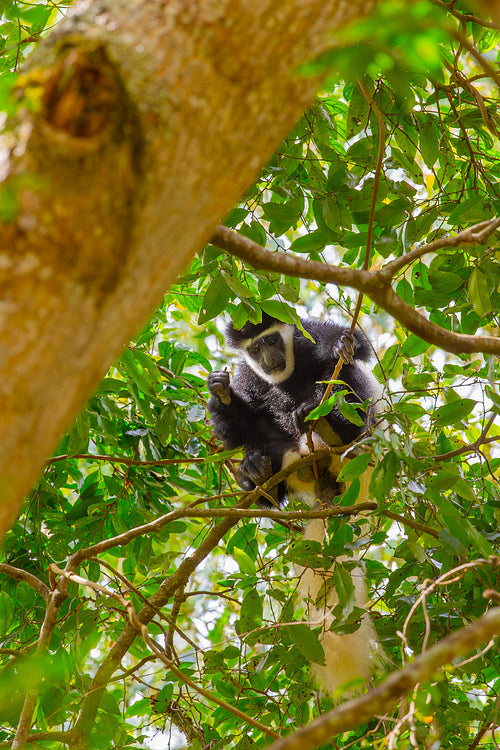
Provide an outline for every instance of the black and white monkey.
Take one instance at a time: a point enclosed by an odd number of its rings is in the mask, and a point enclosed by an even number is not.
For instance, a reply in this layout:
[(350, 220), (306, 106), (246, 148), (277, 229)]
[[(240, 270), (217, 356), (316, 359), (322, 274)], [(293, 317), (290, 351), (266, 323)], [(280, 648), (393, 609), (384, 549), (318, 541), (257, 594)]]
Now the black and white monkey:
[[(229, 450), (243, 445), (245, 453), (236, 478), (243, 489), (251, 490), (309, 451), (304, 435), (308, 427), (305, 418), (320, 401), (341, 354), (344, 362), (338, 378), (346, 384), (335, 383), (332, 391), (347, 390), (346, 401), (365, 405), (363, 424), (354, 425), (335, 407), (321, 421), (321, 432), (315, 424), (313, 438), (314, 448), (330, 445), (344, 446), (360, 438), (374, 418), (379, 390), (377, 383), (365, 365), (372, 355), (371, 345), (363, 334), (333, 322), (304, 319), (300, 323), (313, 340), (306, 337), (300, 329), (263, 313), (261, 324), (246, 323), (239, 331), (230, 323), (225, 334), (229, 347), (240, 354), (241, 358), (234, 380), (224, 371), (211, 372), (207, 383), (211, 396), (208, 407), (215, 434)], [(341, 684), (353, 679), (368, 679), (371, 671), (371, 657), (377, 639), (368, 615), (362, 617), (360, 627), (352, 634), (338, 635), (328, 630), (333, 618), (329, 613), (338, 602), (334, 591), (325, 605), (317, 606), (316, 599), (330, 571), (299, 568), (299, 591), (308, 608), (308, 621), (323, 625), (322, 641), (326, 665), (313, 665), (314, 677), (323, 689), (333, 694)], [(319, 479), (314, 477), (312, 469), (289, 477), (277, 487), (272, 501), (281, 507), (288, 495), (297, 496), (312, 505), (316, 500), (328, 504), (346, 488), (336, 481), (342, 465), (340, 454), (329, 459), (327, 468), (321, 467)], [(353, 568), (356, 605), (363, 608), (366, 600), (364, 577), (360, 568)], [(323, 542), (325, 534), (323, 521), (314, 520), (305, 529), (305, 538)], [(359, 501), (367, 499), (367, 478), (362, 479)], [(258, 505), (270, 507), (270, 500), (261, 497)]]
[[(331, 321), (301, 320), (301, 324), (314, 340), (308, 339), (295, 325), (282, 323), (263, 312), (261, 324), (246, 323), (239, 331), (230, 323), (226, 335), (229, 346), (243, 356), (232, 384), (228, 372), (218, 371), (209, 374), (208, 387), (212, 396), (208, 404), (215, 435), (223, 441), (226, 449), (244, 446), (246, 455), (239, 468), (237, 480), (244, 489), (250, 490), (283, 468), (289, 453), (295, 454), (308, 425), (305, 418), (320, 401), (340, 355), (350, 363), (342, 366), (339, 377), (347, 386), (347, 401), (362, 403), (375, 397), (377, 383), (363, 366), (372, 356), (371, 346), (365, 336), (357, 330), (352, 337), (349, 329)], [(364, 425), (353, 425), (336, 407), (322, 420), (324, 433), (325, 424), (330, 427), (325, 440), (330, 445), (346, 445), (359, 438), (370, 421), (372, 406), (364, 415)], [(278, 504), (282, 504), (287, 492), (283, 483), (278, 489)], [(346, 389), (341, 383), (333, 385), (333, 392)], [(265, 506), (270, 504), (263, 499), (259, 503)]]

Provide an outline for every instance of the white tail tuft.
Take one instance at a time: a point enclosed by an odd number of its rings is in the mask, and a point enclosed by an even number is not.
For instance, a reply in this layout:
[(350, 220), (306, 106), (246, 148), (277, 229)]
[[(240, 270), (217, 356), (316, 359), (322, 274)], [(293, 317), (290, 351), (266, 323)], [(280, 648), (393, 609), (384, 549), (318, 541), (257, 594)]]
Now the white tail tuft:
[[(343, 695), (359, 691), (370, 677), (373, 666), (373, 655), (377, 649), (378, 642), (374, 628), (367, 612), (363, 615), (358, 630), (349, 634), (338, 634), (328, 630), (334, 619), (330, 613), (338, 602), (336, 592), (332, 590), (325, 607), (315, 605), (318, 594), (326, 579), (332, 574), (328, 571), (296, 566), (296, 571), (300, 578), (298, 588), (300, 597), (306, 604), (308, 621), (313, 628), (322, 623), (322, 632), (320, 638), (325, 654), (325, 665), (312, 664), (312, 675), (319, 688), (328, 694), (335, 694), (343, 684), (347, 684)], [(366, 588), (361, 564), (352, 570), (356, 606), (364, 609), (366, 602)], [(310, 522), (306, 528), (303, 538), (314, 540), (323, 543), (325, 535), (324, 521), (317, 519)], [(347, 683), (358, 681), (357, 687), (350, 691)], [(352, 557), (342, 557), (338, 561), (348, 560), (353, 561)]]

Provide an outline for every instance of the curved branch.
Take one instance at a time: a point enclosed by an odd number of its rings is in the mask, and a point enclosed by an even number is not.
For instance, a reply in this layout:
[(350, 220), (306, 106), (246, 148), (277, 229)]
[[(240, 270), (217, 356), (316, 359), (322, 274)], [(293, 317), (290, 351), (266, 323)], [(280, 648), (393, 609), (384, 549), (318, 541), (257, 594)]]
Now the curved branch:
[(466, 37), (465, 35), (458, 31), (454, 31), (453, 35), (456, 39), (469, 53), (473, 57), (477, 63), (497, 86), (500, 87), (500, 77), (499, 73), (491, 64)]
[(16, 580), (23, 581), (29, 585), (47, 601), (48, 601), (52, 593), (50, 588), (41, 580), (32, 574), (26, 571), (7, 564), (0, 564), (0, 572), (10, 576)]
[(284, 253), (273, 252), (265, 249), (251, 240), (219, 224), (211, 239), (211, 243), (237, 257), (257, 269), (264, 269), (294, 277), (314, 279), (323, 283), (331, 283), (341, 286), (347, 286), (365, 294), (374, 302), (391, 315), (410, 331), (429, 343), (440, 347), (452, 353), (469, 353), (480, 352), (500, 355), (500, 338), (491, 336), (478, 336), (454, 333), (431, 322), (405, 302), (396, 294), (390, 285), (390, 281), (384, 277), (384, 268), (379, 271), (368, 271), (341, 267), (303, 259)]
[(465, 244), (484, 244), (492, 232), (500, 226), (500, 217), (495, 219), (486, 221), (479, 223), (460, 232), (453, 236), (446, 236), (424, 245), (420, 246), (400, 257), (388, 263), (378, 272), (382, 277), (388, 281), (393, 278), (397, 272), (415, 260), (420, 258), (425, 255), (446, 247), (455, 247)]
[(278, 740), (266, 748), (266, 750), (311, 750), (325, 743), (331, 743), (333, 738), (364, 723), (378, 715), (386, 715), (394, 706), (400, 698), (406, 695), (419, 683), (428, 680), (432, 674), (457, 657), (466, 653), (486, 642), (500, 632), (500, 608), (494, 608), (477, 621), (456, 631), (417, 657), (413, 663), (391, 675), (373, 691), (357, 699), (349, 700), (336, 709), (325, 714), (291, 736)]
[(54, 456), (46, 460), (45, 464), (47, 466), (59, 461), (76, 459), (81, 460), (98, 461), (112, 463), (119, 463), (127, 466), (150, 467), (154, 467), (171, 466), (180, 464), (205, 463), (210, 461), (214, 462), (214, 458), (209, 459), (206, 457), (182, 457), (165, 459), (151, 460), (133, 459), (125, 456), (84, 453), (67, 453)]
[[(137, 636), (138, 630), (130, 622), (126, 622), (120, 635), (96, 671), (87, 693), (82, 701), (78, 718), (71, 732), (72, 742), (71, 747), (75, 750), (83, 750), (88, 748), (88, 741), (102, 697), (107, 685)], [(137, 614), (137, 621), (143, 625), (148, 625), (157, 610), (164, 606), (179, 588), (184, 586), (198, 565), (208, 556), (232, 527), (238, 523), (238, 519), (222, 519), (209, 532), (197, 549), (188, 557), (184, 559), (175, 572), (168, 576), (152, 596), (149, 604), (145, 605)], [(72, 573), (78, 560), (78, 552), (66, 567), (66, 573)], [(253, 493), (249, 493), (236, 507), (249, 507)]]
[(434, 537), (434, 538), (439, 539), (439, 532), (430, 527), (429, 526), (405, 517), (401, 515), (388, 510), (381, 511), (381, 515), (393, 520), (402, 525), (413, 529), (421, 533), (424, 533)]

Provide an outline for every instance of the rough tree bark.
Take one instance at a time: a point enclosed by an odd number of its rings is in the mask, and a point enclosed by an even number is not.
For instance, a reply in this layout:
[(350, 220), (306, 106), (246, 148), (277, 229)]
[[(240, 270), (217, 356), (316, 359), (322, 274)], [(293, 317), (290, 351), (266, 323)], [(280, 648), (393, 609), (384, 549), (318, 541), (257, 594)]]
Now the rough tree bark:
[(6, 135), (3, 189), (18, 196), (18, 212), (14, 220), (1, 226), (0, 284), (0, 431), (4, 437), (0, 460), (0, 536), (14, 519), (22, 502), (60, 436), (120, 350), (156, 306), (168, 286), (206, 240), (313, 97), (317, 81), (299, 76), (296, 67), (332, 44), (331, 32), (371, 7), (365, 0), (253, 0), (81, 0), (53, 37), (39, 49), (21, 85), (38, 106), (34, 114), (27, 109)]

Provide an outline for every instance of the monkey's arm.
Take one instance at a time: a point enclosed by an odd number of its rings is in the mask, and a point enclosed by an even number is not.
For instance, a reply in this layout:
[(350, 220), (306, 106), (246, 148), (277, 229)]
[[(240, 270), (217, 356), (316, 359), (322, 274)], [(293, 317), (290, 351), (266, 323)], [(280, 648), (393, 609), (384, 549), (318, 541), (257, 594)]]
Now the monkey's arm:
[(207, 405), (216, 437), (222, 440), (226, 449), (231, 449), (245, 445), (251, 419), (251, 412), (242, 398), (235, 393), (231, 386), (229, 373), (225, 371), (215, 371), (209, 374), (207, 381), (207, 386), (211, 396)]
[[(210, 414), (215, 435), (222, 440), (226, 449), (244, 446), (245, 456), (238, 469), (236, 476), (238, 483), (243, 489), (251, 491), (258, 485), (262, 484), (281, 468), (282, 460), (281, 444), (278, 440), (278, 447), (268, 441), (275, 430), (270, 420), (257, 413), (231, 386), (229, 374), (225, 371), (214, 371), (208, 376), (207, 385), (211, 395), (207, 407)], [(272, 489), (269, 498), (260, 498), (256, 503), (262, 507), (280, 507), (284, 501), (285, 488), (283, 484)]]

